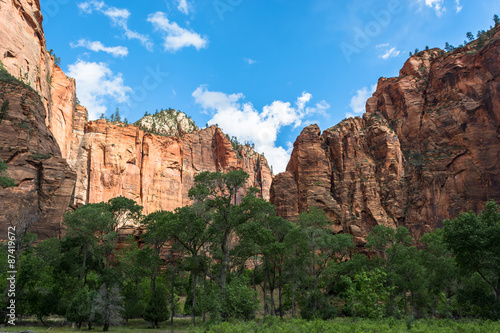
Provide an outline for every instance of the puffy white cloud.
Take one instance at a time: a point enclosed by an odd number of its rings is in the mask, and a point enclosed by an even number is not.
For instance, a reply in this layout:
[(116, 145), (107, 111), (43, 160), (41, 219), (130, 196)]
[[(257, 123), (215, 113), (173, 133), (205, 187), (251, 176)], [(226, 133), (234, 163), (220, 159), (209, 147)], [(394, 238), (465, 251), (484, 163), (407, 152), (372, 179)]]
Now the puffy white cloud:
[(400, 51), (395, 48), (397, 47), (393, 47), (388, 50), (386, 50), (383, 54), (378, 57), (381, 58), (385, 60), (399, 56), (400, 52)]
[(107, 109), (106, 104), (110, 101), (115, 101), (119, 103), (124, 103), (128, 101), (132, 89), (125, 85), (121, 73), (113, 74), (112, 70), (105, 63), (87, 62), (79, 59), (77, 62), (69, 66), (67, 74), (71, 77), (75, 78), (76, 82), (77, 95), (82, 105), (87, 107), (89, 114), (89, 119), (96, 119), (101, 113), (105, 113)]
[(87, 39), (81, 39), (76, 43), (72, 43), (70, 44), (72, 48), (79, 47), (83, 47), (95, 52), (103, 51), (110, 54), (115, 57), (123, 57), (128, 55), (128, 48), (123, 46), (109, 47), (104, 46), (100, 41), (91, 41)]
[(208, 46), (208, 39), (193, 31), (181, 27), (175, 22), (170, 22), (165, 13), (161, 12), (157, 12), (149, 15), (148, 21), (153, 24), (154, 28), (164, 33), (164, 43), (163, 45), (165, 50), (174, 52), (182, 48), (193, 46), (198, 50)]
[(188, 15), (189, 13), (190, 8), (190, 4), (186, 1), (188, 0), (178, 0), (178, 4), (177, 9), (184, 14)]
[(208, 124), (218, 124), (229, 136), (236, 136), (241, 141), (250, 141), (255, 143), (256, 150), (264, 153), (270, 165), (272, 165), (275, 173), (285, 171), (291, 152), (291, 147), (284, 148), (276, 145), (279, 131), (283, 126), (300, 126), (305, 117), (310, 114), (324, 112), (329, 106), (324, 100), (312, 107), (306, 107), (312, 98), (311, 94), (304, 92), (297, 99), (294, 107), (290, 102), (274, 101), (270, 104), (263, 107), (262, 111), (256, 110), (251, 102), (244, 102), (244, 95), (240, 93), (236, 94), (228, 94), (221, 92), (209, 91), (206, 86), (200, 86), (192, 94), (196, 102), (213, 115)]
[(461, 5), (460, 0), (455, 0), (456, 4), (456, 13), (462, 12), (460, 11), (463, 9), (463, 5)]
[(357, 90), (356, 95), (351, 98), (350, 106), (354, 114), (352, 113), (347, 113), (346, 116), (347, 117), (359, 116), (365, 112), (366, 102), (372, 95), (375, 92), (377, 85), (375, 84), (370, 87), (364, 87), (359, 90)]
[(419, 2), (420, 3), (435, 10), (437, 16), (440, 17), (446, 10), (447, 9), (443, 6), (444, 0), (418, 0)]
[(153, 48), (153, 42), (149, 38), (149, 36), (141, 34), (128, 28), (128, 19), (131, 14), (127, 9), (123, 9), (109, 6), (102, 1), (91, 0), (91, 1), (80, 3), (78, 5), (79, 9), (83, 12), (89, 14), (93, 13), (95, 11), (105, 15), (111, 20), (113, 25), (117, 26), (123, 29), (124, 35), (126, 38), (131, 40), (133, 39), (137, 40), (147, 49), (151, 51)]

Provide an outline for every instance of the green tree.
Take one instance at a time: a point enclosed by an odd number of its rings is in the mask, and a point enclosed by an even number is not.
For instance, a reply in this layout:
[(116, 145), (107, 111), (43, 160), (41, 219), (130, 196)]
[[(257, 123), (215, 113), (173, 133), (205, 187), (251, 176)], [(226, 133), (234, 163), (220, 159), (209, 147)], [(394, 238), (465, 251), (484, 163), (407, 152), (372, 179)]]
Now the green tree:
[(420, 240), (422, 247), (420, 254), (422, 265), (426, 268), (427, 289), (427, 293), (431, 299), (429, 305), (432, 315), (436, 317), (439, 308), (444, 309), (444, 313), (440, 313), (447, 317), (451, 316), (451, 309), (449, 305), (452, 301), (451, 297), (457, 294), (459, 280), (459, 276), (454, 257), (444, 241), (444, 229), (436, 229), (435, 231), (423, 235)]
[(57, 313), (58, 302), (53, 301), (60, 298), (59, 285), (57, 280), (58, 276), (57, 268), (59, 265), (61, 256), (60, 241), (55, 238), (43, 241), (35, 247), (24, 252), (21, 256), (18, 265), (17, 289), (18, 293), (21, 297), (17, 299), (18, 303), (24, 302), (26, 313), (34, 315), (45, 325), (44, 318), (50, 315)]
[(80, 329), (83, 322), (89, 320), (91, 314), (91, 310), (92, 306), (91, 301), (88, 290), (85, 288), (81, 288), (72, 299), (67, 310), (66, 317), (68, 321), (73, 322), (77, 324), (78, 329)]
[(493, 18), (495, 25), (495, 27), (499, 25), (500, 25), (500, 19), (498, 15), (496, 13)]
[(149, 281), (146, 279), (150, 276), (150, 272), (152, 257), (152, 252), (150, 247), (139, 248), (138, 243), (135, 239), (131, 237), (126, 241), (125, 245), (119, 253), (119, 266), (124, 278), (122, 290), (122, 294), (124, 298), (124, 320), (135, 318), (142, 318), (143, 313), (146, 305), (145, 301), (147, 289), (149, 289)]
[[(410, 276), (406, 277), (399, 275), (404, 273), (404, 268), (403, 266), (405, 259), (411, 258), (413, 264), (415, 259), (411, 256), (416, 254), (406, 250), (411, 246), (412, 240), (407, 228), (400, 226), (395, 230), (389, 227), (377, 225), (371, 231), (367, 238), (367, 242), (366, 246), (377, 252), (379, 256), (380, 264), (384, 268), (387, 275), (387, 279), (386, 284), (389, 291), (389, 307), (388, 311), (390, 316), (396, 315), (395, 302), (395, 292), (397, 286), (402, 294), (405, 287), (401, 284), (410, 277), (413, 271), (408, 272)], [(397, 285), (399, 281), (401, 285)]]
[(169, 220), (168, 228), (172, 239), (177, 243), (182, 246), (186, 254), (183, 259), (183, 266), (187, 271), (191, 272), (192, 282), (192, 286), (190, 286), (191, 294), (191, 303), (186, 307), (191, 310), (193, 325), (195, 325), (196, 305), (197, 279), (201, 271), (205, 271), (207, 266), (206, 262), (207, 258), (203, 250), (210, 238), (210, 234), (208, 228), (208, 221), (201, 204), (196, 203), (191, 206), (187, 206), (176, 209), (175, 218)]
[(349, 306), (354, 316), (358, 316), (375, 319), (381, 319), (384, 315), (384, 309), (381, 305), (385, 303), (389, 294), (385, 284), (387, 277), (385, 272), (378, 268), (370, 272), (364, 271), (356, 275), (353, 281), (352, 281), (347, 277), (349, 285), (348, 294)]
[(166, 320), (170, 317), (170, 313), (167, 302), (165, 289), (162, 285), (158, 285), (154, 292), (152, 293), (143, 316), (144, 319), (152, 323), (153, 328), (159, 328), (159, 323)]
[(286, 250), (285, 261), (285, 277), (290, 286), (291, 302), (291, 314), (293, 319), (295, 317), (296, 295), (300, 285), (301, 285), (306, 281), (307, 277), (306, 270), (307, 272), (308, 246), (308, 239), (306, 234), (297, 226), (294, 226), (287, 234), (284, 241)]
[(142, 220), (141, 224), (145, 227), (146, 231), (143, 237), (146, 243), (151, 246), (152, 252), (151, 258), (152, 258), (151, 264), (152, 266), (150, 272), (151, 275), (150, 280), (150, 285), (151, 293), (154, 294), (156, 286), (156, 279), (159, 274), (161, 266), (163, 263), (160, 257), (161, 251), (163, 247), (171, 238), (171, 234), (169, 228), (172, 222), (176, 220), (176, 216), (172, 212), (158, 211), (149, 214)]
[(466, 36), (469, 41), (473, 41), (475, 39), (474, 35), (470, 32), (467, 32)]
[(121, 118), (119, 108), (116, 108), (114, 115), (112, 115), (112, 116), (114, 120), (114, 122), (121, 122)]
[(9, 100), (4, 100), (0, 108), (0, 125), (2, 121), (4, 119), (5, 119), (10, 108), (9, 107)]
[(458, 266), (463, 270), (467, 272), (475, 272), (487, 283), (495, 297), (497, 304), (497, 315), (500, 315), (500, 214), (498, 205), (492, 200), (487, 202), (484, 210), (478, 214), (471, 212), (463, 213), (453, 220), (447, 220), (443, 222), (444, 230), (444, 239), (449, 248), (455, 256)]
[(230, 253), (232, 236), (236, 228), (247, 221), (251, 216), (252, 212), (242, 210), (240, 205), (238, 204), (242, 197), (240, 190), (250, 175), (241, 170), (234, 170), (225, 174), (217, 172), (215, 173), (203, 172), (195, 177), (195, 186), (189, 190), (189, 196), (197, 202), (203, 203), (207, 216), (210, 216), (210, 228), (213, 258), (219, 261), (219, 272), (217, 278), (221, 293), (221, 297), (223, 297), (230, 266)]
[[(66, 237), (77, 239), (80, 247), (80, 253), (82, 257), (81, 267), (79, 276), (79, 280), (86, 284), (87, 266), (87, 261), (90, 252), (97, 250), (104, 244), (108, 253), (111, 246), (110, 243), (116, 235), (113, 231), (111, 236), (109, 234), (114, 228), (114, 224), (113, 213), (109, 211), (109, 206), (105, 203), (99, 203), (95, 204), (87, 204), (80, 207), (76, 210), (65, 215), (65, 223), (68, 229)], [(109, 255), (106, 260), (109, 264)]]
[(346, 234), (333, 234), (328, 227), (330, 222), (326, 216), (325, 212), (315, 207), (311, 207), (308, 212), (304, 212), (299, 215), (299, 224), (302, 231), (305, 234), (308, 241), (308, 252), (310, 259), (308, 263), (309, 272), (308, 273), (312, 282), (312, 286), (311, 297), (307, 300), (312, 302), (312, 306), (313, 318), (318, 308), (319, 291), (318, 286), (322, 274), (328, 266), (343, 260), (347, 257), (350, 249), (354, 247), (352, 235)]
[(245, 280), (241, 276), (233, 279), (230, 283), (226, 285), (221, 310), (223, 318), (229, 319), (233, 318), (235, 319), (250, 320), (255, 318), (255, 313), (258, 307), (258, 301), (256, 297), (256, 292), (250, 288)]

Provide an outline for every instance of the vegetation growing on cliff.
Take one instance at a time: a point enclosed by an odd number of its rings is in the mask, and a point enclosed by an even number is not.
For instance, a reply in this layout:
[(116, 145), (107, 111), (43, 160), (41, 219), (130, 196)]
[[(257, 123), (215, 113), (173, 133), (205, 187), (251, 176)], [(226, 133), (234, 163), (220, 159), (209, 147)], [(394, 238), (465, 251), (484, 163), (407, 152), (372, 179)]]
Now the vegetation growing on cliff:
[(190, 133), (199, 129), (191, 118), (182, 112), (181, 112), (171, 108), (167, 109), (162, 109), (152, 114), (146, 112), (143, 118), (142, 118), (135, 123), (141, 130), (154, 134), (164, 136), (180, 136), (187, 133)]
[(7, 164), (4, 161), (0, 159), (0, 186), (4, 188), (16, 186), (15, 181), (11, 178), (5, 175), (6, 172), (8, 167), (7, 168)]
[[(475, 37), (473, 33), (469, 32), (466, 33), (466, 38), (463, 43), (456, 47), (447, 42), (446, 42), (444, 47), (444, 51), (441, 51), (443, 56), (447, 53), (451, 53), (457, 50), (461, 50), (468, 45), (477, 51), (481, 49), (493, 35), (495, 28), (500, 25), (500, 18), (496, 14), (493, 16), (494, 26), (490, 26), (490, 29), (486, 30), (482, 29), (477, 32)], [(410, 52), (409, 54), (411, 58), (412, 55), (418, 55), (421, 51), (417, 48), (414, 53)], [(426, 46), (425, 51), (429, 50), (429, 46)]]

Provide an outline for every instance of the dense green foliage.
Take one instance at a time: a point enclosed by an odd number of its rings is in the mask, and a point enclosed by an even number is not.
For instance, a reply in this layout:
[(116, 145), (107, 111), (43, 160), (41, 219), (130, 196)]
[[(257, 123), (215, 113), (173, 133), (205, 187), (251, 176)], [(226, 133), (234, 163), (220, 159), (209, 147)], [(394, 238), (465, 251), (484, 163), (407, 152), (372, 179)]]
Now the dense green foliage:
[(8, 167), (6, 163), (2, 160), (0, 158), (0, 187), (4, 187), (3, 188), (16, 186), (16, 185), (15, 181), (11, 178), (5, 175), (6, 172)]
[[(313, 208), (300, 214), (296, 224), (276, 216), (274, 206), (255, 195), (256, 189), (243, 189), (249, 175), (239, 169), (225, 174), (204, 172), (195, 177), (195, 186), (188, 192), (194, 203), (171, 212), (158, 211), (145, 216), (141, 215), (142, 208), (132, 200), (121, 197), (102, 203), (84, 205), (65, 216), (67, 231), (62, 239), (49, 239), (34, 245), (29, 233), (19, 254), (17, 288), (18, 315), (35, 315), (42, 323), (50, 315), (64, 316), (79, 327), (84, 324), (90, 328), (98, 323), (105, 329), (135, 318), (143, 318), (155, 327), (182, 311), (191, 315), (193, 325), (197, 316), (212, 324), (237, 320), (251, 320), (261, 313), (265, 318), (302, 316), (306, 320), (344, 318), (333, 322), (294, 322), (306, 329), (334, 331), (352, 323), (346, 317), (375, 319), (364, 324), (369, 332), (373, 322), (398, 331), (404, 318), (407, 326), (426, 327), (420, 331), (430, 331), (435, 323), (426, 321), (416, 324), (415, 319), (426, 318), (458, 319), (467, 318), (500, 319), (499, 289), (500, 273), (500, 214), (498, 206), (491, 200), (482, 213), (464, 213), (452, 221), (444, 221), (444, 228), (425, 235), (416, 243), (404, 225), (395, 229), (376, 225), (366, 239), (365, 249), (370, 255), (357, 254), (351, 234), (333, 234), (330, 222), (323, 211)], [(125, 239), (117, 232), (125, 222), (142, 225), (142, 235)], [(259, 331), (287, 330), (290, 321), (278, 325), (271, 319), (266, 319)], [(237, 331), (253, 330), (254, 323), (235, 325)], [(2, 246), (0, 266), (7, 262), (7, 248)], [(225, 332), (229, 326), (221, 325), (210, 328), (215, 332)], [(0, 273), (0, 287), (5, 289), (6, 273)], [(186, 299), (183, 311), (179, 302), (180, 295)], [(462, 324), (445, 322), (455, 328)]]
[(348, 319), (341, 319), (325, 321), (321, 320), (308, 321), (299, 319), (280, 321), (266, 318), (262, 324), (255, 322), (243, 322), (233, 323), (227, 322), (212, 326), (208, 328), (202, 327), (189, 329), (188, 332), (193, 333), (242, 333), (253, 332), (264, 333), (285, 332), (338, 333), (350, 333), (355, 332), (372, 333), (389, 332), (394, 333), (398, 332), (441, 333), (472, 332), (482, 332), (487, 333), (500, 331), (500, 323), (488, 321), (481, 322), (469, 321), (433, 320), (420, 320), (416, 321), (404, 320), (394, 320), (393, 318), (378, 320), (356, 319), (352, 320)]

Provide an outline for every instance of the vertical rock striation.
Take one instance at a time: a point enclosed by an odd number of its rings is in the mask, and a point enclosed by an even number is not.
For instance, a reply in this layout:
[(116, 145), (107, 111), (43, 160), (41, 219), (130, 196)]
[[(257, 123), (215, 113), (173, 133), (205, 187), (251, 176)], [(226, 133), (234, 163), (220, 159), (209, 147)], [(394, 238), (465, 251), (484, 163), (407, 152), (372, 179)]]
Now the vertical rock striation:
[(78, 176), (74, 199), (75, 205), (105, 201), (121, 195), (134, 200), (143, 205), (146, 213), (158, 210), (172, 210), (190, 203), (188, 192), (193, 185), (195, 176), (204, 171), (218, 171), (225, 172), (235, 169), (242, 169), (251, 175), (246, 186), (256, 186), (263, 198), (269, 200), (269, 189), (272, 179), (271, 172), (264, 157), (256, 153), (250, 148), (244, 146), (235, 151), (230, 142), (220, 130), (214, 126), (187, 134), (182, 137), (168, 137), (155, 135), (145, 132), (134, 126), (124, 126), (108, 123), (104, 119), (87, 123), (76, 158), (73, 164)]
[(16, 181), (16, 186), (11, 188), (0, 188), (0, 239), (5, 239), (7, 235), (7, 226), (16, 226), (19, 233), (30, 226), (30, 231), (36, 232), (41, 239), (60, 235), (63, 216), (67, 209), (72, 196), (76, 176), (62, 156), (57, 142), (45, 123), (45, 108), (38, 94), (30, 88), (13, 80), (6, 82), (4, 73), (0, 82), (0, 103), (3, 112), (0, 121), (0, 158), (8, 164), (8, 176)]
[(271, 202), (275, 204), (280, 215), (295, 220), (299, 213), (313, 206), (323, 208), (332, 221), (332, 230), (354, 234), (357, 245), (365, 244), (365, 237), (374, 225), (407, 226), (415, 237), (440, 226), (443, 219), (454, 218), (462, 211), (482, 209), (488, 199), (500, 200), (500, 29), (496, 27), (483, 45), (478, 41), (472, 42), (463, 48), (447, 54), (438, 49), (421, 52), (408, 59), (397, 78), (380, 78), (376, 92), (368, 101), (363, 117), (350, 118), (321, 133), (316, 124), (305, 128), (297, 139), (286, 172), (275, 177), (271, 189)]

